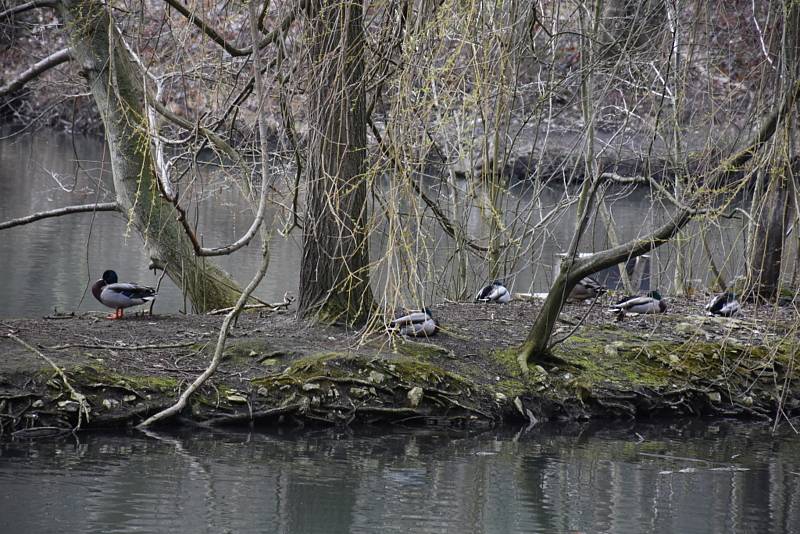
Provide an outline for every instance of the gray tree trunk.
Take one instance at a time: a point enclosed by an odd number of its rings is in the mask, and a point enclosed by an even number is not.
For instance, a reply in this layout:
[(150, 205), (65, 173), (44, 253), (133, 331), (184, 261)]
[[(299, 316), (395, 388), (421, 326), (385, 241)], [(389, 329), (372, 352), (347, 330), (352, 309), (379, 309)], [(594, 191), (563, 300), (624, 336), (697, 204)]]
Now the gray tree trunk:
[(779, 290), (785, 231), (788, 225), (791, 211), (789, 207), (789, 192), (788, 181), (790, 177), (780, 173), (763, 180), (763, 188), (755, 195), (753, 212), (755, 221), (752, 227), (751, 250), (748, 263), (748, 276), (751, 290), (760, 297), (766, 299), (773, 299)]
[[(759, 180), (754, 194), (751, 212), (753, 222), (750, 226), (750, 248), (748, 256), (748, 289), (761, 298), (772, 299), (779, 293), (780, 279), (786, 232), (792, 213), (790, 191), (795, 190), (789, 180), (793, 180), (789, 155), (793, 153), (796, 134), (792, 128), (796, 120), (797, 104), (785, 118), (785, 134), (776, 138), (772, 152)], [(785, 2), (783, 6), (783, 28), (779, 69), (781, 86), (787, 88), (794, 86), (800, 78), (800, 5), (796, 2)], [(777, 108), (781, 97), (778, 92), (775, 96)]]
[(299, 294), (299, 315), (325, 322), (343, 321), (350, 325), (365, 322), (374, 305), (370, 284), (368, 243), (365, 225), (367, 216), (367, 181), (364, 175), (366, 151), (366, 110), (363, 55), (364, 51), (363, 9), (361, 1), (321, 0), (315, 4), (315, 10), (308, 37), (312, 45), (309, 69), (309, 121), (310, 129), (307, 174), (308, 190)]
[(104, 124), (107, 143), (110, 151), (114, 186), (118, 203), (144, 241), (147, 252), (154, 265), (165, 270), (167, 274), (185, 293), (199, 312), (232, 306), (241, 291), (229, 276), (206, 259), (196, 257), (192, 246), (181, 225), (177, 222), (174, 207), (160, 196), (151, 151), (151, 143), (147, 133), (142, 81), (144, 74), (135, 62), (110, 18), (105, 3), (98, 0), (61, 0), (59, 7), (77, 61), (93, 95)]

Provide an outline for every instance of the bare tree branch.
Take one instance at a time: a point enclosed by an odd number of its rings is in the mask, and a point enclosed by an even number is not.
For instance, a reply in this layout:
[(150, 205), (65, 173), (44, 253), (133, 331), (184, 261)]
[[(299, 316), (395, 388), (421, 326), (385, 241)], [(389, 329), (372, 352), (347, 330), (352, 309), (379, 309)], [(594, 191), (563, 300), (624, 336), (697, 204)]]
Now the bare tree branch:
[(179, 0), (165, 0), (169, 5), (175, 9), (196, 26), (212, 40), (221, 46), (227, 52), (232, 56), (237, 57), (249, 55), (252, 51), (252, 47), (238, 48), (229, 42), (218, 32), (211, 26), (198, 14), (185, 7)]
[[(233, 57), (238, 57), (250, 55), (253, 50), (252, 45), (244, 48), (239, 48), (229, 42), (199, 15), (186, 7), (178, 0), (164, 0), (170, 5), (196, 26), (213, 41), (218, 44)], [(297, 14), (292, 13), (281, 21), (279, 28), (274, 30), (258, 43), (257, 48), (260, 49), (276, 40), (278, 36), (285, 32), (294, 20)], [(309, 2), (301, 2), (301, 7), (305, 7)]]
[(65, 48), (52, 54), (46, 58), (40, 61), (21, 73), (0, 89), (0, 97), (3, 97), (21, 88), (28, 82), (42, 74), (48, 70), (68, 61), (72, 60), (72, 52), (71, 48)]
[[(220, 328), (218, 339), (214, 354), (211, 362), (204, 372), (184, 391), (174, 405), (150, 417), (138, 425), (138, 429), (149, 426), (158, 421), (173, 416), (183, 410), (189, 398), (207, 379), (213, 375), (222, 360), (226, 341), (230, 327), (244, 308), (251, 294), (262, 280), (267, 270), (269, 263), (269, 241), (267, 233), (264, 228), (267, 224), (264, 220), (264, 212), (260, 209), (256, 219), (256, 227), (262, 226), (262, 259), (258, 271), (241, 294), (232, 310), (226, 315)], [(256, 89), (260, 106), (264, 103), (262, 82), (260, 72), (260, 64), (257, 53), (254, 57), (253, 68), (256, 81)], [(258, 123), (261, 136), (261, 148), (266, 156), (266, 129), (263, 111), (258, 109)], [(254, 38), (257, 34), (255, 5), (252, 1), (249, 5), (251, 33)], [(262, 173), (262, 184), (267, 181), (267, 163), (262, 159), (261, 169)]]
[(31, 223), (42, 219), (56, 217), (69, 214), (91, 212), (114, 211), (118, 211), (120, 206), (115, 202), (103, 203), (70, 206), (36, 213), (20, 218), (10, 220), (0, 223), (0, 230), (6, 229)]
[(53, 0), (35, 0), (8, 9), (0, 13), (0, 18), (9, 17), (30, 10), (40, 8), (51, 8), (55, 9), (57, 6), (57, 2)]

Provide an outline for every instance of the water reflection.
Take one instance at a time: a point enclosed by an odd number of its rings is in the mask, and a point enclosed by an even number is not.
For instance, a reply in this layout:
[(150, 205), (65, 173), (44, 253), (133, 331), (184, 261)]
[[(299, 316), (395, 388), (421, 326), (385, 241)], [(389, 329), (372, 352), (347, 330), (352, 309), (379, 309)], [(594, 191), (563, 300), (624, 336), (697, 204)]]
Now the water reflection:
[(57, 443), (7, 443), (0, 447), (0, 529), (21, 534), (58, 530), (64, 532), (484, 532), (488, 533), (533, 532), (787, 532), (800, 523), (800, 454), (793, 434), (769, 435), (768, 428), (732, 422), (707, 423), (694, 421), (686, 424), (538, 427), (523, 435), (450, 433), (422, 431), (340, 432), (223, 435), (190, 433), (162, 436), (92, 434)]
[[(148, 270), (139, 235), (127, 229), (127, 221), (119, 214), (101, 213), (73, 215), (0, 231), (0, 270), (5, 280), (0, 286), (0, 316), (30, 316), (59, 311), (103, 309), (85, 290), (107, 268), (115, 269), (122, 278), (154, 286), (158, 279)], [(0, 141), (0, 221), (62, 206), (111, 200), (108, 156), (100, 139), (41, 132)], [(410, 237), (409, 250), (415, 250), (415, 261), (394, 257), (378, 264), (372, 278), (376, 296), (389, 295), (384, 283), (391, 275), (390, 288), (397, 282), (421, 289), (419, 299), (429, 303), (455, 297), (455, 287), (463, 287), (466, 296), (487, 279), (487, 264), (470, 255), (461, 280), (455, 247), (428, 210), (408, 206), (408, 196), (394, 195), (396, 188), (386, 177), (377, 188), (388, 202), (407, 214), (398, 231)], [(518, 240), (517, 260), (506, 264), (502, 274), (513, 291), (546, 291), (551, 281), (558, 254), (566, 250), (574, 224), (574, 209), (566, 210), (541, 229), (533, 230), (534, 225), (564, 199), (564, 188), (519, 183), (503, 199), (504, 223)], [(253, 216), (237, 190), (207, 176), (201, 186), (203, 201), (192, 204), (191, 217), (196, 216), (205, 246), (217, 246), (231, 242), (250, 225)], [(255, 295), (270, 301), (280, 301), (285, 291), (297, 292), (300, 259), (298, 234), (283, 237), (276, 234), (272, 240), (270, 269)], [(620, 241), (638, 237), (664, 220), (665, 207), (652, 205), (645, 191), (617, 191), (609, 206)], [(709, 244), (727, 280), (743, 271), (742, 220), (724, 220), (724, 226), (709, 228)], [(437, 199), (476, 239), (487, 236), (486, 222), (468, 191), (469, 184), (461, 180), (460, 207), (448, 206), (449, 192), (432, 183), (426, 185), (430, 196)], [(231, 256), (214, 258), (242, 284), (249, 280), (259, 265), (259, 243), (254, 243)], [(674, 251), (666, 246), (652, 257), (652, 283), (667, 294), (671, 285)], [(155, 310), (166, 314), (189, 309), (178, 288), (165, 278)], [(688, 276), (706, 282), (710, 279), (706, 257), (698, 239), (687, 250), (693, 270)], [(371, 235), (371, 251), (374, 258), (392, 244), (397, 254), (397, 235), (390, 235), (382, 222)], [(606, 248), (609, 242), (604, 225), (600, 221), (585, 238), (581, 250), (590, 251)], [(688, 237), (698, 236), (699, 226), (691, 226), (683, 233)], [(416, 228), (415, 214), (420, 215), (422, 228)], [(373, 213), (380, 213), (379, 203), (375, 203)]]
[[(155, 286), (159, 278), (147, 269), (149, 261), (143, 253), (141, 237), (134, 231), (129, 231), (125, 218), (121, 214), (97, 213), (46, 219), (26, 226), (0, 231), (0, 272), (5, 278), (0, 287), (0, 298), (5, 304), (0, 310), (0, 316), (29, 316), (50, 313), (56, 307), (59, 311), (86, 310), (106, 310), (85, 290), (107, 268), (115, 269), (122, 279)], [(113, 200), (110, 181), (110, 164), (102, 142), (98, 139), (54, 133), (41, 133), (34, 136), (25, 135), (0, 142), (0, 220), (6, 220), (63, 206)], [(198, 204), (199, 231), (208, 247), (230, 242), (248, 227), (253, 218), (236, 190), (209, 183), (202, 194), (209, 201)], [(272, 301), (280, 301), (285, 291), (295, 290), (297, 283), (298, 247), (293, 239), (275, 239), (271, 246), (273, 259), (268, 275), (256, 292), (257, 296)], [(245, 283), (257, 270), (260, 259), (260, 244), (256, 242), (231, 256), (216, 259), (236, 279)], [(160, 290), (156, 310), (163, 313), (191, 309), (176, 286), (165, 277)]]

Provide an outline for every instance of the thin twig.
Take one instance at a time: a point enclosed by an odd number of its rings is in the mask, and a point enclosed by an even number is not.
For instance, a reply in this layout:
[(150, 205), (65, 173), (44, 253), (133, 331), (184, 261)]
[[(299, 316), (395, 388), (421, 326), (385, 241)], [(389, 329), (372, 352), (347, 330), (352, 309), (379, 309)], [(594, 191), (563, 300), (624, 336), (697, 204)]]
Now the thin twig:
[(597, 294), (591, 304), (589, 308), (580, 320), (574, 327), (574, 328), (563, 337), (552, 342), (549, 346), (547, 350), (551, 350), (555, 346), (563, 342), (574, 334), (580, 328), (587, 318), (597, 302), (601, 294)]

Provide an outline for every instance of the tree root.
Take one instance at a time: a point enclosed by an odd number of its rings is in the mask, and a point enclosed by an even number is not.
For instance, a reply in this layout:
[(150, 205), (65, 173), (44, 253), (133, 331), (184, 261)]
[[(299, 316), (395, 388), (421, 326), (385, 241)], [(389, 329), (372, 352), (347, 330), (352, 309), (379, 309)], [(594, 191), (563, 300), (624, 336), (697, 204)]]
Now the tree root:
[(73, 388), (64, 372), (48, 357), (40, 351), (17, 336), (11, 333), (7, 333), (6, 336), (42, 358), (53, 368), (60, 377), (67, 388), (70, 392), (72, 399), (78, 402), (79, 406), (77, 423), (74, 430), (80, 429), (83, 416), (88, 423), (90, 408), (85, 396), (77, 391)]

